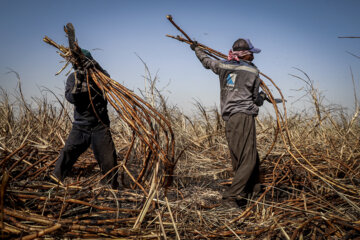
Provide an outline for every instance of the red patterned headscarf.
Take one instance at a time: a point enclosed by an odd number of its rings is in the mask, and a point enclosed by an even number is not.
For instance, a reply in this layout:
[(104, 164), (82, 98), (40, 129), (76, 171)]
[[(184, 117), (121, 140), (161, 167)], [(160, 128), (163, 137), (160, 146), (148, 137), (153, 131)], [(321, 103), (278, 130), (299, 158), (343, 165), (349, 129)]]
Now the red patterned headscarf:
[(233, 51), (232, 48), (229, 52), (227, 59), (227, 60), (231, 61), (232, 60), (240, 61), (240, 58), (244, 56), (252, 54), (252, 52), (248, 50), (237, 51)]

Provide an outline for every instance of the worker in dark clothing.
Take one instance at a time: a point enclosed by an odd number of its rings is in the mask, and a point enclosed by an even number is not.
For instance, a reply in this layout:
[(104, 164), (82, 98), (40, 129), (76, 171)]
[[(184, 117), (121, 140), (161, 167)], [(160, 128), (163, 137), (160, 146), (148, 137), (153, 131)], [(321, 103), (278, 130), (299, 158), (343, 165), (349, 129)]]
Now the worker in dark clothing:
[[(108, 172), (117, 165), (117, 156), (114, 144), (111, 135), (109, 126), (110, 122), (107, 111), (107, 100), (101, 91), (89, 76), (89, 87), (86, 80), (86, 73), (79, 69), (69, 75), (66, 83), (65, 92), (65, 97), (70, 103), (74, 105), (74, 120), (72, 128), (64, 147), (61, 151), (60, 156), (56, 163), (55, 169), (52, 175), (53, 179), (61, 183), (71, 170), (78, 157), (91, 145), (95, 157), (103, 174), (107, 174), (101, 183), (110, 184), (113, 189), (118, 188), (117, 174), (116, 169), (109, 173)], [(89, 51), (81, 49), (87, 59), (85, 66), (95, 65), (99, 66), (97, 62), (92, 57)], [(89, 97), (89, 89), (92, 102), (92, 104)], [(108, 75), (106, 71), (103, 72)]]
[(229, 53), (227, 61), (215, 60), (211, 58), (198, 46), (196, 42), (191, 45), (191, 49), (195, 51), (196, 55), (206, 69), (210, 69), (219, 76), (221, 93), (221, 112), (226, 128), (226, 137), (230, 152), (234, 174), (234, 178), (230, 187), (223, 195), (223, 199), (228, 199), (239, 203), (240, 199), (244, 199), (251, 194), (260, 192), (259, 169), (259, 158), (256, 146), (256, 138), (255, 119), (261, 106), (267, 95), (263, 92), (259, 92), (260, 79), (259, 78), (259, 71), (252, 61), (254, 58), (253, 53), (258, 53), (262, 50), (253, 47), (249, 39), (238, 39), (234, 43), (232, 48)]

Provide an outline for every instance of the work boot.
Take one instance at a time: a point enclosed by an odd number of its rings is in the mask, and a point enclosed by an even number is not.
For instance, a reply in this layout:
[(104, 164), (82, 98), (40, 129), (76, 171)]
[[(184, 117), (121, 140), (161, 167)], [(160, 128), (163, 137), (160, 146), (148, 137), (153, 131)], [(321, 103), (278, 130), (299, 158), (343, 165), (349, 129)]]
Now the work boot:
[(238, 196), (236, 196), (235, 200), (239, 208), (240, 206), (240, 208), (246, 206), (248, 203), (249, 198), (249, 194), (247, 193), (243, 193), (239, 194)]
[(118, 190), (119, 189), (119, 185), (118, 181), (113, 181), (111, 184), (111, 188), (115, 190)]
[(224, 199), (223, 197), (221, 204), (223, 207), (231, 209), (229, 208), (239, 208), (238, 204), (237, 203), (235, 198), (226, 198)]
[(224, 205), (231, 207), (241, 208), (247, 205), (249, 197), (249, 194), (244, 192), (243, 192), (238, 195), (234, 197), (230, 197), (224, 196), (222, 197)]
[(119, 186), (119, 184), (117, 180), (118, 179), (112, 179), (107, 177), (107, 178), (102, 179), (100, 182), (100, 184), (109, 186), (113, 189), (116, 190), (118, 190)]
[(260, 183), (256, 183), (254, 187), (251, 195), (251, 199), (255, 200), (264, 192), (264, 188), (263, 187)]

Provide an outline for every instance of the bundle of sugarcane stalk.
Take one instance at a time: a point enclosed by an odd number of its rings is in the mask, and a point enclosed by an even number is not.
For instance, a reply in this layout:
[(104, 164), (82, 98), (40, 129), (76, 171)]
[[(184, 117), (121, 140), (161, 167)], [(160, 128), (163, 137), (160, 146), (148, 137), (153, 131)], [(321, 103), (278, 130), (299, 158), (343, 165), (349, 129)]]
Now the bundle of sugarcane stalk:
[[(89, 89), (89, 97), (93, 109), (95, 113), (97, 112), (92, 102), (92, 98), (91, 94), (89, 81), (93, 81), (102, 92), (104, 96), (111, 105), (116, 111), (118, 115), (133, 131), (133, 135), (132, 140), (121, 166), (135, 183), (139, 187), (147, 194), (146, 189), (150, 182), (147, 178), (151, 177), (151, 172), (155, 169), (159, 169), (164, 172), (158, 174), (159, 180), (164, 186), (169, 186), (172, 180), (172, 176), (175, 165), (174, 161), (175, 147), (174, 135), (169, 121), (151, 105), (142, 99), (133, 92), (111, 78), (105, 74), (99, 65), (94, 65), (85, 69), (87, 85)], [(59, 45), (45, 35), (44, 41), (60, 50), (59, 54), (66, 60), (65, 66), (61, 69), (59, 73), (70, 63), (76, 68), (81, 68), (86, 58), (82, 52), (75, 38), (75, 31), (72, 24), (68, 23), (64, 28), (69, 40), (69, 48)], [(138, 176), (133, 176), (128, 169), (126, 165), (137, 138), (142, 142), (145, 147), (144, 159), (141, 171), (139, 172)], [(161, 167), (154, 168), (158, 163)], [(148, 185), (145, 188), (142, 184)]]

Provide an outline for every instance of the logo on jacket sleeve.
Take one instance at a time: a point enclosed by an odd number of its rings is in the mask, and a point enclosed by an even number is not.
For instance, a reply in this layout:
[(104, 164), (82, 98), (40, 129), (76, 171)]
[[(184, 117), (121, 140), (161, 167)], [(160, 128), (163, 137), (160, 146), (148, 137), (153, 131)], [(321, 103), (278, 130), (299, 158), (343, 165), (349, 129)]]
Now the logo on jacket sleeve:
[(228, 74), (227, 79), (227, 84), (225, 84), (229, 87), (233, 87), (235, 86), (236, 78), (237, 74), (231, 73), (232, 74)]

